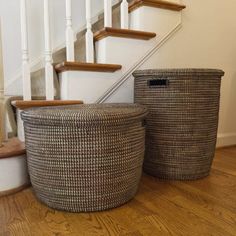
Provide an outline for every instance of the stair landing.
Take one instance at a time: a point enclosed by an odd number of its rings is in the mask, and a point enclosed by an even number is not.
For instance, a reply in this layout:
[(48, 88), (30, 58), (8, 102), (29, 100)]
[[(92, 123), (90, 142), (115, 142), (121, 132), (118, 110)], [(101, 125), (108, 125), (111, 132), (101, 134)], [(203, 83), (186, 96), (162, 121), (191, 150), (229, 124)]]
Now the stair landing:
[(23, 142), (22, 142), (17, 138), (12, 138), (5, 142), (4, 142), (2, 147), (0, 147), (0, 159), (10, 158), (13, 157), (20, 156), (26, 154), (25, 146)]

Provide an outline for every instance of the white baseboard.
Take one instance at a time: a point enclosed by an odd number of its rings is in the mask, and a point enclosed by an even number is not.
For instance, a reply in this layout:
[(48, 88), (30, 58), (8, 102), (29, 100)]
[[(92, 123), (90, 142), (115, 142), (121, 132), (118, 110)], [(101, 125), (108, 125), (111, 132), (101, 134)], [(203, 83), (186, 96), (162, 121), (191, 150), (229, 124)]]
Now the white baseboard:
[(217, 147), (225, 147), (229, 146), (236, 145), (236, 133), (225, 133), (221, 134), (218, 134), (217, 141)]

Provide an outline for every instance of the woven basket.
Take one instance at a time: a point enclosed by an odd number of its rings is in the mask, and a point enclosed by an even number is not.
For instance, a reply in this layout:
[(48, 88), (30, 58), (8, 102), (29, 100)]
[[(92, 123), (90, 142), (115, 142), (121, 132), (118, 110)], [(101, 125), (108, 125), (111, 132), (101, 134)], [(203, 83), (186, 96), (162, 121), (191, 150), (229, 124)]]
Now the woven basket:
[(145, 105), (149, 108), (149, 114), (147, 120), (146, 152), (144, 164), (144, 171), (149, 174), (163, 179), (184, 180), (192, 180), (202, 178), (209, 174), (215, 151), (218, 122), (219, 103), (220, 93), (221, 78), (224, 74), (222, 70), (199, 69), (170, 69), (168, 70), (153, 70), (137, 71), (133, 74), (135, 78), (135, 102)]
[(148, 112), (144, 107), (132, 104), (123, 104), (97, 105), (81, 105), (32, 109), (21, 112), (25, 130), (29, 172), (33, 188), (38, 198), (43, 202), (52, 208), (74, 212), (98, 211), (116, 207), (125, 203), (134, 197), (137, 191), (142, 171), (145, 145), (145, 128), (142, 121)]

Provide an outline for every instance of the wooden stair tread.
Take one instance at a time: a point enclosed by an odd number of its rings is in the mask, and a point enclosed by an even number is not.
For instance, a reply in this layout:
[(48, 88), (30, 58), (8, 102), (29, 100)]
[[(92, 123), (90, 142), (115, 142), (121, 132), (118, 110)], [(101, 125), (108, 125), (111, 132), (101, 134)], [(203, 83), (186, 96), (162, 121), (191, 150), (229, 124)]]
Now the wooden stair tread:
[(7, 141), (8, 142), (3, 143), (3, 145), (4, 146), (0, 147), (0, 159), (2, 159), (9, 158), (26, 154), (25, 146), (26, 145), (17, 138), (12, 138)]
[(83, 102), (78, 100), (54, 100), (50, 101), (44, 100), (34, 100), (30, 101), (16, 100), (11, 103), (13, 106), (19, 109), (26, 109), (36, 107), (56, 106), (73, 105), (79, 104), (83, 104)]
[(117, 37), (128, 38), (144, 40), (148, 40), (152, 38), (156, 37), (156, 33), (150, 32), (140, 31), (136, 30), (124, 29), (108, 27), (105, 27), (94, 34), (94, 40), (97, 41), (110, 36)]
[(146, 6), (158, 8), (171, 10), (176, 11), (180, 11), (186, 8), (186, 6), (181, 4), (176, 3), (162, 0), (133, 0), (129, 5), (129, 12), (131, 12), (138, 8), (142, 6)]
[(114, 72), (121, 69), (122, 67), (121, 65), (115, 64), (105, 64), (91, 63), (73, 62), (64, 62), (55, 66), (55, 69), (58, 73), (66, 71), (84, 71), (103, 72)]

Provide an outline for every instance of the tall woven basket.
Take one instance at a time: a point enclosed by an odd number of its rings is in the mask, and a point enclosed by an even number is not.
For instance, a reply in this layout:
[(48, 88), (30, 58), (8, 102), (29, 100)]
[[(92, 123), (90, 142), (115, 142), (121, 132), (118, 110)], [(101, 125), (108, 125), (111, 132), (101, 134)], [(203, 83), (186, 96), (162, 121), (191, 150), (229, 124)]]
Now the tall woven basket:
[(135, 78), (135, 102), (145, 105), (149, 108), (149, 114), (147, 118), (146, 152), (144, 164), (144, 171), (149, 174), (163, 179), (184, 180), (192, 180), (202, 178), (209, 175), (215, 151), (217, 132), (220, 94), (221, 78), (224, 74), (222, 70), (202, 69), (165, 69), (161, 70), (151, 70), (137, 71), (133, 74)]
[(94, 104), (92, 105), (81, 105), (62, 107), (32, 109), (24, 111), (22, 115), (25, 130), (27, 155), (30, 178), (37, 197), (43, 202), (52, 208), (74, 212), (98, 211), (116, 207), (125, 203), (134, 197), (137, 191), (141, 175), (144, 156), (145, 142), (145, 128), (143, 124), (143, 120), (147, 113), (146, 108), (132, 104), (103, 104), (98, 105)]

